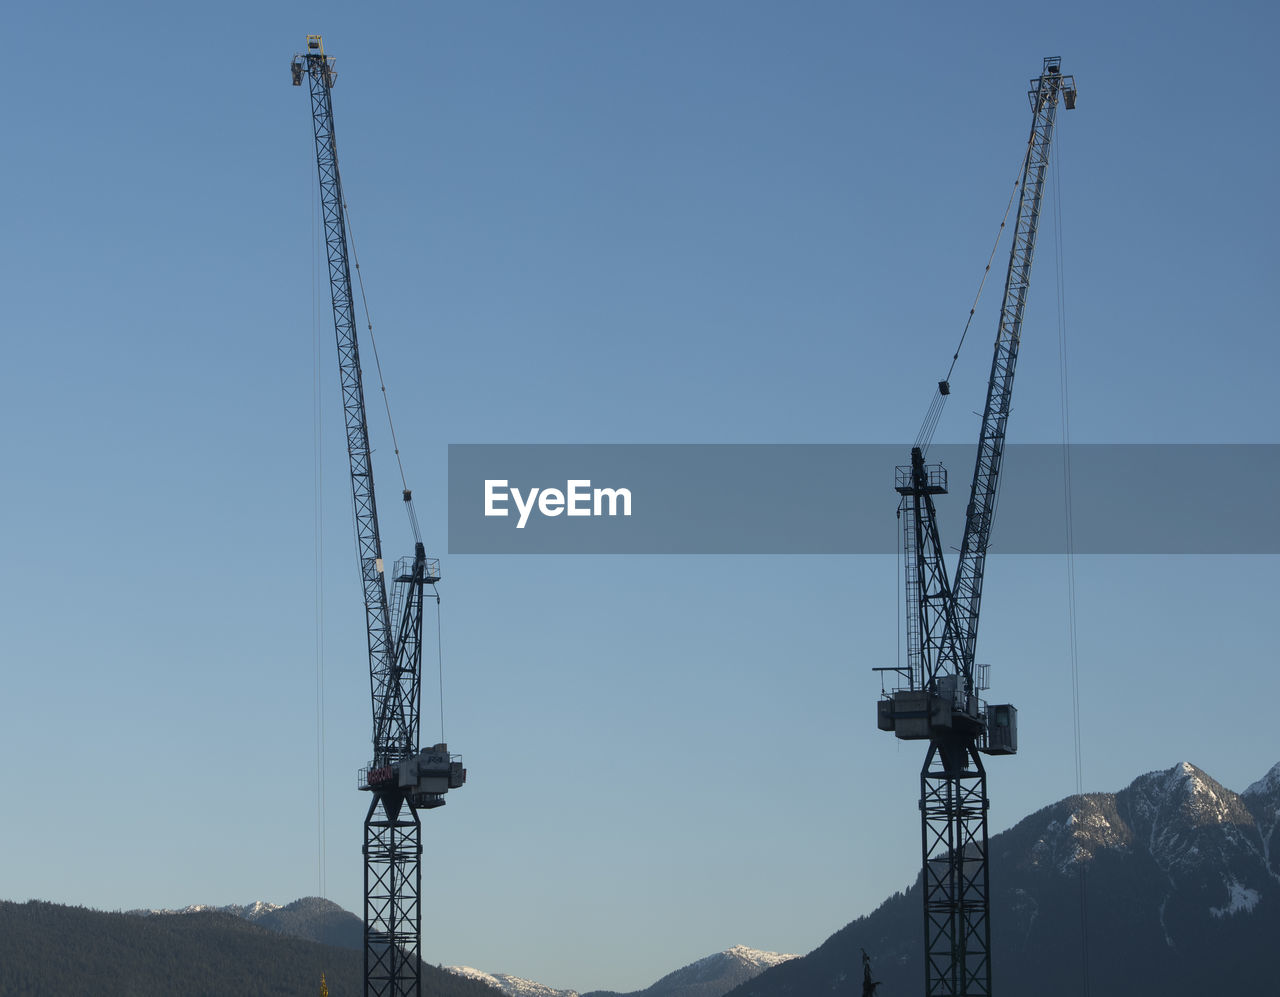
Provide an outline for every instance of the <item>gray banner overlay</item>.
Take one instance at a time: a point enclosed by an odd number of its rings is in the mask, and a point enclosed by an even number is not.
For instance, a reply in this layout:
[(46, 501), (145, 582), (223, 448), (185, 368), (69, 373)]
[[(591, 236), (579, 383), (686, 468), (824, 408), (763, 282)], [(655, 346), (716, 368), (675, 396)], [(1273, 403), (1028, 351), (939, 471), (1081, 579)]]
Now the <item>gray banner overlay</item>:
[[(448, 544), (450, 554), (888, 554), (899, 550), (894, 467), (909, 463), (909, 445), (777, 444), (471, 445), (449, 445)], [(1067, 551), (1064, 459), (1069, 457), (1074, 551), (1081, 554), (1280, 554), (1280, 527), (1275, 512), (1280, 493), (1280, 444), (1073, 444), (1010, 444), (1006, 450), (991, 546), (992, 554), (1053, 554)], [(949, 549), (960, 546), (976, 447), (938, 443), (929, 449), (925, 462), (946, 466), (950, 493), (936, 497), (942, 543)]]

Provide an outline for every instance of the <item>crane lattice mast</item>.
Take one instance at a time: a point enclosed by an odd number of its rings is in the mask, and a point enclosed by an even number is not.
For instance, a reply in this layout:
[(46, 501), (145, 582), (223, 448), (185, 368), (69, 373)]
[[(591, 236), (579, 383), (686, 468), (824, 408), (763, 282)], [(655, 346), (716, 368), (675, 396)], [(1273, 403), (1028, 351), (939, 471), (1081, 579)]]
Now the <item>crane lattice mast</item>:
[(381, 544), (356, 328), (345, 208), (337, 155), (331, 92), (336, 79), (333, 57), (324, 54), (321, 37), (310, 35), (305, 53), (294, 57), (291, 67), (293, 85), (309, 82), (322, 215), (328, 265), (367, 632), (373, 726), (373, 757), (359, 775), (359, 787), (372, 795), (365, 821), (364, 857), (365, 995), (419, 997), (421, 986), (421, 825), (417, 811), (444, 805), (444, 793), (465, 783), (466, 772), (444, 743), (418, 751), (423, 608), (425, 588), (439, 582), (439, 561), (428, 557), (417, 531), (410, 490), (402, 492), (415, 533), (415, 555), (396, 562), (393, 597), (389, 604)]
[[(986, 772), (980, 754), (1004, 755), (1017, 753), (1016, 709), (1008, 704), (990, 706), (979, 697), (986, 689), (985, 666), (975, 666), (975, 649), (984, 570), (996, 501), (1018, 350), (1058, 102), (1072, 110), (1077, 99), (1074, 78), (1060, 73), (1060, 58), (1050, 57), (1029, 90), (1033, 119), (1021, 179), (1018, 209), (962, 545), (953, 581), (947, 576), (933, 498), (947, 491), (947, 475), (941, 465), (925, 465), (923, 447), (913, 447), (910, 466), (897, 469), (905, 569), (907, 648), (906, 667), (880, 670), (899, 673), (900, 685), (878, 702), (878, 726), (904, 739), (930, 742), (920, 777), (926, 996), (987, 997), (991, 994), (990, 924)], [(951, 390), (945, 380), (938, 385), (943, 396)]]

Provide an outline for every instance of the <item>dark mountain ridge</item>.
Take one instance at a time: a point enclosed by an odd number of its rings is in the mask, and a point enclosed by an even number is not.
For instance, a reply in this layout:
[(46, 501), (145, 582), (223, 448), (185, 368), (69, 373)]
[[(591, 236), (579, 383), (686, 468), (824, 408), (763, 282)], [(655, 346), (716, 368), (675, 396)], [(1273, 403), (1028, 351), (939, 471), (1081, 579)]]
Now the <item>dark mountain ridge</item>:
[[(1122, 792), (1075, 795), (1032, 814), (990, 841), (994, 985), (1007, 992), (1063, 997), (1081, 993), (1087, 965), (1089, 992), (1095, 997), (1158, 993), (1165, 997), (1190, 997), (1206, 993), (1272, 993), (1276, 987), (1272, 956), (1280, 930), (1280, 764), (1240, 795), (1228, 790), (1192, 764), (1183, 763), (1168, 770), (1141, 776)], [(733, 991), (731, 997), (780, 997), (804, 994), (861, 994), (861, 949), (870, 952), (882, 995), (918, 992), (923, 984), (921, 883), (919, 879), (904, 893), (895, 894), (873, 912), (847, 925), (807, 956), (775, 967)]]
[(256, 902), (246, 905), (233, 904), (219, 907), (204, 905), (192, 905), (180, 910), (141, 909), (128, 911), (130, 915), (149, 916), (167, 916), (207, 912), (231, 914), (274, 932), (333, 946), (358, 950), (363, 948), (363, 924), (360, 918), (324, 897), (302, 897), (284, 906), (262, 902)]
[(737, 986), (757, 977), (764, 969), (797, 957), (755, 950), (739, 945), (725, 951), (706, 957), (670, 973), (643, 990), (620, 994), (610, 991), (594, 991), (581, 997), (722, 997)]
[[(87, 994), (127, 997), (173, 997), (214, 997), (228, 994), (315, 997), (323, 973), (334, 995), (363, 993), (363, 952), (319, 943), (272, 930), (226, 911), (202, 910), (157, 916), (105, 912), (35, 901), (21, 903), (0, 900), (0, 994), (4, 997)], [(433, 997), (494, 997), (492, 989), (424, 965), (424, 993)]]
[[(1092, 997), (1158, 993), (1165, 997), (1276, 992), (1272, 953), (1280, 933), (1280, 763), (1238, 795), (1194, 766), (1185, 763), (1140, 777), (1121, 792), (1076, 795), (1041, 809), (991, 840), (994, 981), (1005, 992), (1064, 997), (1082, 992), (1086, 969)], [(315, 994), (323, 971), (334, 994), (361, 992), (362, 928), (358, 917), (321, 898), (305, 898), (283, 907), (267, 904), (161, 912), (108, 913), (33, 901), (24, 904), (0, 901), (0, 995), (91, 993), (148, 997), (152, 994)], [(920, 886), (919, 882), (840, 930), (809, 955), (780, 963), (731, 990), (731, 997), (796, 997), (815, 994), (861, 994), (861, 949), (871, 954), (882, 997), (918, 992), (922, 983)], [(714, 997), (734, 985), (733, 972), (758, 973), (748, 949), (735, 970), (733, 949), (686, 966), (631, 997)], [(492, 987), (424, 965), (424, 993), (437, 997), (494, 997)]]

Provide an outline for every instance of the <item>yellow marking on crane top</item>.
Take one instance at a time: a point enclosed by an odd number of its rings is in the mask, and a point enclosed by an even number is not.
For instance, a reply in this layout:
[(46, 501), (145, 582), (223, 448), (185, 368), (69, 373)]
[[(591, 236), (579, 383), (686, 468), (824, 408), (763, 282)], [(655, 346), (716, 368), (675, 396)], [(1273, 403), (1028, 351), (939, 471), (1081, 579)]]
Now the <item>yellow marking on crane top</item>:
[(309, 52), (313, 51), (323, 55), (322, 35), (307, 35), (307, 48)]

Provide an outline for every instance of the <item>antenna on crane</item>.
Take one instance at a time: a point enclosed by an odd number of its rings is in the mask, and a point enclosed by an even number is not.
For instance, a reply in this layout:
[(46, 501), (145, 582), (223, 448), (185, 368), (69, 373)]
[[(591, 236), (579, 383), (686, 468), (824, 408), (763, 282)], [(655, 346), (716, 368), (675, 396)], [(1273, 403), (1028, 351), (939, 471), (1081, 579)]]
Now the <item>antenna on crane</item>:
[(443, 806), (445, 793), (466, 783), (466, 770), (444, 743), (418, 750), (424, 588), (440, 580), (439, 560), (426, 556), (408, 486), (402, 491), (415, 537), (414, 555), (398, 560), (392, 573), (393, 591), (390, 601), (381, 546), (348, 249), (348, 226), (337, 156), (331, 92), (336, 80), (333, 57), (325, 54), (320, 35), (308, 35), (306, 51), (294, 57), (290, 68), (294, 87), (308, 80), (350, 470), (354, 515), (365, 608), (373, 724), (373, 759), (359, 772), (359, 788), (372, 794), (365, 821), (364, 854), (365, 995), (416, 997), (421, 993), (421, 825), (417, 811)]
[[(1050, 148), (1059, 102), (1073, 110), (1077, 93), (1073, 77), (1061, 75), (1059, 57), (1049, 57), (1029, 90), (1033, 119), (1023, 168), (1014, 234), (962, 544), (954, 578), (947, 576), (933, 498), (947, 492), (947, 472), (940, 464), (926, 465), (923, 454), (937, 417), (931, 415), (911, 452), (911, 464), (897, 469), (895, 485), (900, 501), (905, 571), (907, 664), (875, 671), (897, 674), (898, 684), (877, 703), (877, 726), (905, 740), (928, 740), (929, 746), (920, 777), (922, 835), (926, 997), (991, 997), (991, 963), (986, 772), (980, 755), (1009, 755), (1017, 752), (1017, 711), (1011, 704), (989, 705), (979, 695), (987, 690), (987, 665), (975, 665), (975, 649), (985, 563), (994, 515), (1016, 364)], [(938, 398), (950, 392), (947, 379), (938, 384)]]

